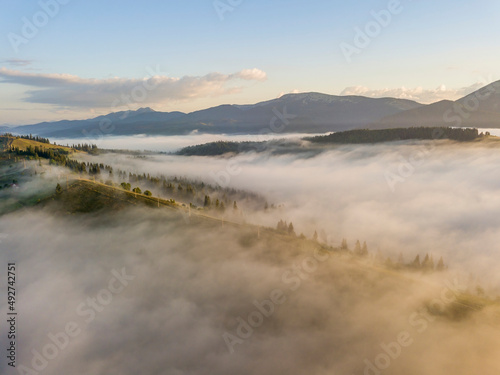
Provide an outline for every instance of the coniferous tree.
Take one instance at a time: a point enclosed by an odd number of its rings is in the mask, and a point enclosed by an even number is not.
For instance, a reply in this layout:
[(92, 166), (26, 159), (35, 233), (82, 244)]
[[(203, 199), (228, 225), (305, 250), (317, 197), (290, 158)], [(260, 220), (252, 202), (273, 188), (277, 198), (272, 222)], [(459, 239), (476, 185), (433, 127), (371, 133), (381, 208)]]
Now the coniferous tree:
[(361, 249), (361, 254), (362, 256), (366, 256), (368, 255), (368, 251), (366, 242), (365, 240)]
[(420, 256), (418, 254), (412, 263), (411, 266), (414, 268), (420, 268), (421, 266), (420, 260)]
[(359, 240), (357, 240), (355, 244), (354, 253), (357, 255), (361, 255), (361, 245)]
[(316, 229), (313, 235), (313, 240), (316, 241), (318, 240), (318, 235)]
[(444, 270), (445, 266), (444, 267), (444, 262), (442, 256), (441, 256), (437, 264), (436, 270), (440, 271)]
[(210, 207), (211, 205), (211, 201), (210, 196), (206, 195), (205, 196), (204, 203), (204, 207)]
[(348, 249), (347, 239), (346, 241), (345, 237), (342, 241), (341, 246), (341, 250), (343, 250), (347, 251)]
[(63, 190), (60, 184), (58, 183), (57, 183), (55, 191), (56, 191), (56, 194), (60, 194), (64, 191)]

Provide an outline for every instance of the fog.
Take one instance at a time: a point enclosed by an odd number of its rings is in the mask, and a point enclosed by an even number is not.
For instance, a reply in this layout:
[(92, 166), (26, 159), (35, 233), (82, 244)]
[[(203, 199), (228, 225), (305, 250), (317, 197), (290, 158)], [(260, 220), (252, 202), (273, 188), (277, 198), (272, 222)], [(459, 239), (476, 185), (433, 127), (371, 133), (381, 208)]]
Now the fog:
[(184, 157), (161, 155), (138, 159), (123, 155), (104, 155), (87, 158), (91, 160), (99, 159), (124, 170), (196, 178), (215, 184), (254, 191), (264, 196), (270, 204), (283, 205), (281, 209), (263, 213), (245, 212), (246, 218), (252, 222), (274, 227), (279, 219), (293, 222), (297, 232), (310, 237), (316, 231), (323, 232), (328, 243), (338, 245), (344, 237), (352, 246), (356, 240), (366, 240), (371, 251), (380, 251), (394, 259), (401, 251), (408, 262), (418, 254), (432, 253), (435, 258), (444, 257), (447, 264), (459, 267), (466, 265), (467, 270), (477, 276), (482, 275), (494, 288), (500, 281), (496, 271), (500, 265), (500, 256), (498, 252), (500, 216), (500, 183), (497, 176), (500, 167), (500, 149), (485, 145), (459, 144), (443, 141), (356, 146), (341, 146), (314, 157), (289, 155), (272, 156), (268, 153), (239, 155), (235, 157)]
[[(255, 241), (256, 235), (228, 226), (193, 225), (167, 215), (165, 211), (132, 209), (111, 215), (55, 216), (48, 212), (31, 209), (0, 217), (0, 227), (3, 233), (1, 262), (16, 261), (18, 272), (18, 370), (27, 373), (65, 374), (283, 374), (372, 374), (374, 365), (384, 367), (384, 374), (498, 374), (497, 350), (500, 340), (497, 330), (499, 309), (489, 308), (457, 321), (429, 315), (423, 307), (431, 299), (443, 305), (465, 286), (452, 272), (427, 275), (390, 273), (333, 253), (317, 252), (311, 247), (265, 237)], [(268, 303), (278, 288), (283, 293), (270, 308)], [(238, 330), (241, 320), (253, 323), (254, 328)], [(6, 303), (1, 300), (1, 314), (6, 315)], [(266, 317), (259, 313), (255, 301), (263, 307)], [(4, 360), (0, 368), (4, 374), (7, 368)], [(2, 344), (7, 329), (2, 325)], [(253, 235), (254, 241), (242, 240)]]
[[(266, 134), (251, 135), (243, 134), (239, 135), (227, 134), (214, 134), (196, 133), (188, 135), (172, 136), (149, 136), (145, 135), (129, 136), (104, 136), (96, 138), (51, 138), (51, 141), (62, 145), (84, 143), (96, 144), (99, 148), (106, 149), (125, 149), (137, 151), (170, 152), (175, 152), (185, 147), (212, 142), (221, 141), (232, 141), (236, 142), (251, 141), (255, 141), (259, 142), (272, 140), (285, 139), (299, 139), (305, 137), (316, 136), (325, 134), (275, 133), (271, 132)], [(481, 132), (489, 132), (493, 135), (500, 136), (500, 129), (477, 129)]]
[(99, 148), (106, 149), (125, 149), (139, 151), (174, 152), (184, 147), (219, 141), (232, 141), (236, 142), (251, 141), (256, 141), (260, 142), (277, 139), (297, 139), (308, 136), (322, 135), (323, 134), (275, 133), (252, 135), (213, 134), (195, 133), (194, 134), (177, 136), (149, 136), (145, 135), (137, 136), (105, 136), (97, 138), (52, 138), (50, 140), (62, 145), (84, 143), (96, 144)]
[[(364, 260), (320, 249), (317, 243), (262, 233), (260, 239), (254, 228), (198, 222), (160, 209), (132, 208), (115, 213), (63, 214), (46, 207), (24, 209), (0, 217), (0, 264), (16, 261), (18, 272), (18, 370), (30, 374), (166, 374), (170, 375), (227, 374), (387, 374), (391, 375), (498, 374), (499, 308), (493, 304), (477, 311), (467, 307), (468, 316), (449, 316), (449, 306), (461, 308), (460, 292), (482, 286), (490, 297), (498, 295), (500, 200), (498, 174), (500, 150), (486, 144), (463, 144), (441, 141), (335, 147), (320, 154), (276, 155), (269, 152), (243, 154), (232, 157), (183, 157), (168, 155), (150, 155), (144, 159), (118, 154), (79, 157), (89, 161), (102, 162), (130, 172), (185, 176), (224, 186), (254, 191), (281, 208), (243, 212), (247, 222), (274, 227), (280, 218), (294, 223), (296, 232), (311, 237), (316, 229), (321, 241), (337, 247), (345, 237), (352, 248), (356, 240), (367, 241), (371, 256)], [(426, 274), (385, 269), (372, 260), (377, 251), (396, 260), (400, 252), (408, 263), (418, 254), (433, 253), (435, 261), (442, 255), (449, 268), (444, 272)], [(1, 344), (7, 348), (7, 326), (1, 325)], [(0, 314), (6, 316), (7, 306), (5, 298), (0, 301)], [(0, 293), (6, 296), (6, 283), (2, 283)], [(2, 361), (0, 372), (5, 373), (8, 366)], [(428, 306), (439, 311), (429, 315)], [(53, 176), (45, 185), (54, 184)], [(47, 174), (57, 176), (58, 170)]]

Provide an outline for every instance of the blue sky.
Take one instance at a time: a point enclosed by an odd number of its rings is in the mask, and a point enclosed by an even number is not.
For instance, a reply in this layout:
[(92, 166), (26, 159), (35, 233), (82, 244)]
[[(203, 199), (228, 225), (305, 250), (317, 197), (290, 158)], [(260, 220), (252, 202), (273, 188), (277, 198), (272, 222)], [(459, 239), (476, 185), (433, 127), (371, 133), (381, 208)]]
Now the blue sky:
[[(0, 0), (0, 123), (19, 124), (68, 118), (86, 118), (116, 110), (147, 106), (164, 111), (176, 110), (191, 111), (225, 103), (252, 103), (277, 97), (283, 93), (315, 91), (333, 94), (360, 94), (370, 96), (399, 96), (430, 103), (443, 98), (454, 99), (481, 85), (500, 78), (500, 51), (496, 46), (500, 31), (497, 25), (500, 13), (500, 4), (497, 0), (455, 1), (401, 0), (382, 1), (222, 0), (128, 1), (60, 0), (25, 1)], [(153, 69), (156, 77), (145, 94), (140, 87), (131, 101), (121, 98), (140, 86)], [(370, 24), (372, 28), (368, 46), (355, 45), (356, 27), (365, 33)], [(34, 36), (22, 32), (25, 21), (41, 25)], [(358, 50), (347, 59), (340, 46), (348, 44)], [(52, 15), (40, 4), (52, 4)], [(372, 12), (386, 15), (379, 22)]]

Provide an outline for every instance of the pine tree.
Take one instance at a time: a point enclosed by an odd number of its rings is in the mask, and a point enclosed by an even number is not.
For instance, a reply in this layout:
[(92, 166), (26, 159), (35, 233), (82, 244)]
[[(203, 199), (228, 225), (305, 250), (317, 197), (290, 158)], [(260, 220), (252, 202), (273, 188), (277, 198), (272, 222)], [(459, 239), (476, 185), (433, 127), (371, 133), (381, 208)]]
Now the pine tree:
[(368, 251), (366, 241), (364, 241), (361, 251), (361, 255), (363, 256), (367, 256), (368, 255)]
[(434, 262), (431, 256), (430, 258), (428, 254), (426, 254), (426, 255), (423, 262), (422, 263), (422, 268), (423, 268), (430, 271), (430, 270), (434, 270)]
[(316, 229), (313, 235), (313, 240), (316, 241), (318, 240), (318, 235)]
[(361, 245), (359, 240), (357, 240), (355, 244), (354, 253), (357, 255), (361, 255)]
[(437, 264), (436, 270), (440, 271), (444, 270), (445, 266), (444, 267), (444, 262), (442, 257), (441, 256)]
[(209, 196), (207, 195), (205, 195), (204, 203), (204, 207), (210, 207), (211, 205), (211, 200)]
[(294, 226), (293, 225), (291, 221), (288, 227), (288, 234), (291, 235), (295, 236), (296, 235), (294, 230)]
[(348, 245), (346, 239), (343, 239), (341, 245), (341, 250), (346, 250), (347, 252), (348, 248)]
[(420, 268), (421, 266), (420, 260), (420, 256), (418, 254), (412, 263), (411, 266), (415, 268)]

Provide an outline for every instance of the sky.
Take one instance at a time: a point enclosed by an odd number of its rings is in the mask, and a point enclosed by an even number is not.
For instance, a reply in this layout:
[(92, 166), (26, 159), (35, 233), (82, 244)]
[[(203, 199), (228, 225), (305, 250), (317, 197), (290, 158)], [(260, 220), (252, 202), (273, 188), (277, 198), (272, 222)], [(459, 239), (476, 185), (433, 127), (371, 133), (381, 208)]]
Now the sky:
[(120, 110), (150, 107), (156, 110), (189, 112), (222, 104), (247, 104), (271, 99), (287, 93), (312, 91), (336, 95), (394, 96), (429, 103), (444, 99), (456, 99), (490, 82), (500, 79), (500, 51), (493, 43), (500, 35), (497, 25), (500, 5), (496, 0), (443, 0), (438, 2), (427, 0), (312, 1), (298, 0), (240, 0), (138, 1), (52, 0), (28, 1), (0, 0), (0, 124), (18, 125), (65, 119), (83, 119)]

